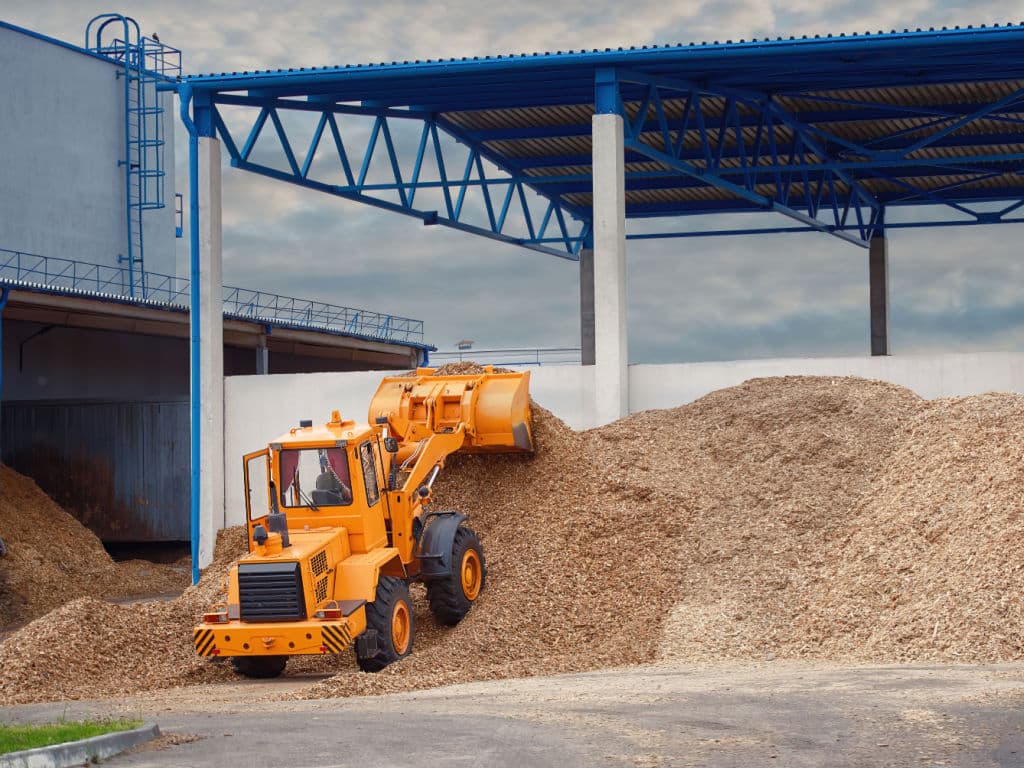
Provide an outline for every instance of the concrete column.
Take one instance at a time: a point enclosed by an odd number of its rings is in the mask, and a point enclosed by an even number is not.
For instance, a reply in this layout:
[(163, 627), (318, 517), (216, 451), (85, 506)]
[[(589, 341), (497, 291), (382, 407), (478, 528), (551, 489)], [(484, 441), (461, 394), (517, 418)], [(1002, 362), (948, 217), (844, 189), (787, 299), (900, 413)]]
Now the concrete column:
[(581, 337), (581, 359), (582, 365), (591, 366), (595, 364), (595, 325), (594, 302), (594, 253), (592, 249), (583, 249), (580, 253), (579, 267), (580, 271), (580, 315)]
[(871, 239), (869, 245), (869, 281), (871, 352), (872, 356), (884, 356), (889, 354), (887, 329), (888, 325), (889, 298), (888, 277), (887, 236), (881, 235)]
[(595, 415), (599, 424), (609, 423), (628, 414), (628, 395), (625, 246), (625, 203), (623, 121), (618, 114), (597, 114), (592, 117), (594, 249), (593, 263), (595, 352)]
[(225, 525), (224, 485), (224, 451), (223, 300), (222, 258), (221, 179), (220, 142), (215, 138), (199, 137), (199, 155), (198, 194), (200, 229), (200, 385), (202, 409), (201, 414), (200, 518), (199, 555), (200, 568), (211, 563), (217, 531)]
[(264, 333), (260, 333), (257, 340), (256, 359), (256, 375), (265, 375), (269, 374), (269, 355), (266, 336)]

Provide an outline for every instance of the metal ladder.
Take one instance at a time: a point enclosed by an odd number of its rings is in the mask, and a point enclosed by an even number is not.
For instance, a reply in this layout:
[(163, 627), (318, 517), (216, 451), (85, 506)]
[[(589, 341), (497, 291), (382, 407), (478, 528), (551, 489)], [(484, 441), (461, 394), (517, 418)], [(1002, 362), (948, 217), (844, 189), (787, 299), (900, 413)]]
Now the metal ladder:
[[(134, 19), (118, 14), (102, 14), (90, 20), (86, 30), (86, 48), (122, 64), (118, 77), (123, 80), (125, 106), (124, 125), (124, 154), (117, 164), (125, 169), (126, 253), (118, 255), (118, 261), (128, 267), (129, 296), (147, 297), (145, 263), (145, 212), (166, 207), (166, 170), (164, 166), (164, 150), (167, 139), (163, 116), (162, 96), (156, 85), (180, 73), (180, 51), (153, 39), (141, 35), (139, 25)], [(111, 24), (120, 25), (123, 36), (104, 43), (103, 30)]]

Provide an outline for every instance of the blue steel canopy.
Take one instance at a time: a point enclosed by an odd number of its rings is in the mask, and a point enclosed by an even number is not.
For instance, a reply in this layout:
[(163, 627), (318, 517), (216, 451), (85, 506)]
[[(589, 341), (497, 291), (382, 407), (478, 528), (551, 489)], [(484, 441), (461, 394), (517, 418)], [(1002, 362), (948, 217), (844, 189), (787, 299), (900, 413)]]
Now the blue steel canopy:
[[(620, 113), (625, 123), (626, 216), (632, 218), (776, 210), (796, 222), (785, 226), (719, 230), (713, 234), (821, 230), (862, 245), (883, 227), (1017, 222), (1024, 193), (1024, 24), (1003, 26), (530, 54), (186, 76), (180, 88), (184, 100), (192, 99), (195, 122), (201, 135), (220, 135), (235, 167), (441, 224), (573, 259), (589, 241), (592, 226), (591, 119), (594, 113)], [(886, 207), (939, 204), (954, 210), (947, 219), (885, 224)], [(315, 129), (300, 138), (282, 114), (312, 113)], [(271, 130), (276, 136), (277, 162), (253, 151)], [(414, 125), (418, 141), (402, 143), (394, 138), (397, 124)], [(345, 122), (355, 115), (369, 122), (358, 142)], [(250, 114), (241, 130), (224, 117), (230, 111)], [(429, 190), (441, 195), (432, 207), (421, 202)], [(632, 237), (687, 236), (691, 231)], [(385, 179), (371, 173), (373, 167), (386, 168)]]

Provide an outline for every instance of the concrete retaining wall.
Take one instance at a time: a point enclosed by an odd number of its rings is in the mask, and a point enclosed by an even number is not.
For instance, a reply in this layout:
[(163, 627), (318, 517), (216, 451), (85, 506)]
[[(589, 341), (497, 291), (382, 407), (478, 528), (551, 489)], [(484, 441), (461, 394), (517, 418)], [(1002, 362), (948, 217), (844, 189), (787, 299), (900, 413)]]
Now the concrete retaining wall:
[[(1024, 354), (988, 353), (932, 356), (783, 359), (661, 365), (630, 365), (630, 412), (672, 407), (694, 400), (714, 390), (735, 385), (754, 377), (795, 375), (856, 376), (884, 380), (905, 386), (926, 398), (969, 395), (987, 391), (1024, 391)], [(213, 520), (215, 527), (238, 524), (244, 521), (244, 509), (241, 455), (258, 449), (305, 418), (324, 422), (332, 409), (339, 409), (346, 418), (363, 419), (383, 372), (360, 372), (233, 377), (225, 378), (225, 517)], [(593, 403), (593, 367), (548, 366), (531, 369), (531, 391), (535, 400), (578, 430), (596, 426)]]

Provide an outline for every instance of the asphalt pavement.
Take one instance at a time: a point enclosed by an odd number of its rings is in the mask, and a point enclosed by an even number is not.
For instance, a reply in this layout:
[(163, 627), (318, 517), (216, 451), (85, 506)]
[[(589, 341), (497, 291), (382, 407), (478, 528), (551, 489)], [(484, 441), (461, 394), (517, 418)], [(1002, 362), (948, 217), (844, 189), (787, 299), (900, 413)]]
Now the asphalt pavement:
[(656, 766), (866, 768), (870, 766), (951, 766), (983, 768), (1024, 766), (1024, 666), (842, 666), (775, 662), (759, 664), (631, 668), (576, 675), (471, 684), (401, 695), (310, 701), (273, 699), (294, 694), (310, 681), (295, 678), (183, 689), (117, 701), (74, 702), (0, 709), (0, 720), (40, 721), (56, 716), (133, 715), (158, 723), (166, 738), (138, 752), (116, 756), (103, 764), (116, 767), (192, 766), (202, 768), (233, 766), (306, 768), (336, 766), (471, 766), (561, 768), (588, 766), (651, 768)]

